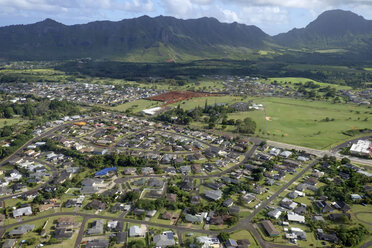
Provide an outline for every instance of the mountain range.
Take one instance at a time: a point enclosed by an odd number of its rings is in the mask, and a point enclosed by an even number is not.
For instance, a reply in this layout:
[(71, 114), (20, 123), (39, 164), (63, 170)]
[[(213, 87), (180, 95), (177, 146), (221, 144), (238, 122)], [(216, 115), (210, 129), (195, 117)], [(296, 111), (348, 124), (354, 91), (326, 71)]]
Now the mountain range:
[(84, 58), (102, 59), (135, 62), (144, 62), (187, 61), (205, 59), (252, 59), (263, 56), (278, 56), (288, 51), (306, 53), (338, 53), (342, 54), (353, 53), (367, 54), (372, 52), (372, 22), (350, 11), (332, 10), (323, 13), (315, 20), (304, 28), (296, 29), (274, 36), (270, 36), (257, 27), (238, 23), (222, 23), (214, 18), (204, 18), (185, 20), (161, 16), (153, 18), (146, 16), (114, 22), (108, 21), (99, 21), (83, 24), (67, 26), (50, 19), (27, 25), (13, 25), (0, 28), (0, 60), (60, 60)]

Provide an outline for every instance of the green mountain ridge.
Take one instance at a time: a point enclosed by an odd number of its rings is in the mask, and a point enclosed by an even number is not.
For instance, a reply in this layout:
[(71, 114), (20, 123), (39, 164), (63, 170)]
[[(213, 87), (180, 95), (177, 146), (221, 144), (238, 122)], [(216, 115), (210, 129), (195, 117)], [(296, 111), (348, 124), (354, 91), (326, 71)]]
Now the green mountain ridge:
[(372, 22), (349, 11), (334, 10), (325, 12), (303, 29), (294, 29), (288, 32), (274, 36), (270, 36), (257, 27), (238, 23), (222, 23), (214, 18), (204, 18), (185, 20), (161, 16), (153, 18), (146, 16), (114, 22), (108, 21), (99, 21), (68, 26), (49, 19), (34, 24), (9, 26), (0, 28), (0, 59), (7, 60), (60, 60), (86, 58), (101, 59), (132, 62), (146, 62), (189, 61), (204, 59), (223, 59), (254, 60), (261, 57), (270, 57), (280, 56), (288, 52), (292, 54), (294, 50), (312, 52), (319, 50), (336, 49), (345, 53), (359, 53), (366, 57), (372, 53)]

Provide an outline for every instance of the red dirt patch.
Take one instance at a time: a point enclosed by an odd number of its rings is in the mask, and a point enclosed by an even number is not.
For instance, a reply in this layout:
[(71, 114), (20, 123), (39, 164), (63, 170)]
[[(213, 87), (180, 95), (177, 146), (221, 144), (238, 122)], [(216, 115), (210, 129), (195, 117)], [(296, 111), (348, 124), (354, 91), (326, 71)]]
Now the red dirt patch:
[(212, 96), (212, 94), (202, 93), (187, 91), (173, 91), (169, 92), (154, 96), (147, 98), (151, 100), (164, 102), (164, 105), (166, 105), (174, 103), (181, 101), (187, 100), (198, 97)]

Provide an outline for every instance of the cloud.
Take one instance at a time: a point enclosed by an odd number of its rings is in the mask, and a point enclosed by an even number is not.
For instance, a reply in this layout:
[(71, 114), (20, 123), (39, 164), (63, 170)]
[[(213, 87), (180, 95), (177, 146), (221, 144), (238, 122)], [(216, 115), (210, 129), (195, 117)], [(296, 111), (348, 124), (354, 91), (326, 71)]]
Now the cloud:
[(122, 9), (126, 11), (142, 12), (143, 11), (150, 12), (154, 11), (154, 3), (150, 0), (132, 0), (134, 1), (129, 1), (125, 2), (123, 7)]

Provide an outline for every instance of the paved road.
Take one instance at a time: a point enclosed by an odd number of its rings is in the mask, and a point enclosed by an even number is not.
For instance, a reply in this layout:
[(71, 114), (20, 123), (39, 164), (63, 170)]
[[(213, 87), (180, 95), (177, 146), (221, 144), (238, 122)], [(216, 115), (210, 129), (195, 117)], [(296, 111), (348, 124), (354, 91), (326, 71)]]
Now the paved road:
[(357, 142), (357, 141), (362, 139), (363, 140), (367, 140), (372, 138), (372, 136), (363, 136), (365, 137), (354, 138), (356, 139), (349, 140), (330, 149), (331, 152), (337, 152), (339, 149), (344, 148), (348, 146), (353, 143)]
[(341, 159), (345, 157), (349, 158), (351, 162), (352, 162), (372, 167), (372, 160), (370, 159), (365, 159), (348, 156), (338, 154), (337, 152), (334, 152), (326, 150), (318, 150), (310, 148), (293, 145), (279, 142), (273, 141), (268, 140), (267, 143), (268, 145), (273, 146), (284, 149), (288, 149), (289, 150), (293, 149), (307, 152), (308, 153), (313, 154), (319, 157), (323, 157), (325, 155), (331, 156), (335, 156), (337, 159)]
[[(70, 122), (68, 122), (61, 125), (53, 128), (43, 133), (42, 134), (31, 139), (14, 152), (9, 156), (1, 161), (0, 163), (0, 167), (5, 165), (11, 160), (15, 157), (16, 157), (19, 152), (23, 150), (29, 145), (37, 141), (50, 136), (52, 135), (57, 131), (64, 128), (65, 127), (74, 123), (74, 121)], [(0, 197), (0, 202), (4, 200), (12, 198), (12, 197), (16, 197), (27, 194), (32, 194), (38, 192), (39, 189), (45, 185), (51, 184), (53, 181), (58, 175), (56, 168), (50, 163), (46, 164), (51, 167), (52, 174), (51, 178), (45, 183), (41, 185), (40, 185), (33, 189), (26, 192), (23, 192), (6, 196), (2, 197)], [(80, 120), (81, 121), (95, 120), (96, 119), (101, 117), (91, 117), (93, 118), (88, 118)], [(47, 163), (44, 161), (42, 161), (42, 163)]]
[(371, 248), (372, 246), (372, 241), (370, 241), (368, 242), (363, 244), (358, 248)]
[(283, 192), (288, 188), (296, 181), (301, 177), (317, 163), (319, 163), (317, 159), (310, 164), (306, 167), (299, 173), (281, 188), (276, 192), (267, 200), (264, 202), (257, 208), (247, 217), (243, 219), (240, 220), (239, 224), (233, 227), (226, 230), (227, 231), (232, 232), (250, 225), (252, 220), (254, 217), (256, 215), (262, 210), (265, 208), (273, 201)]
[[(254, 145), (249, 151), (245, 153), (245, 157), (243, 161), (223, 171), (203, 176), (193, 175), (194, 176), (189, 176), (179, 175), (182, 177), (193, 179), (208, 179), (214, 177), (220, 177), (223, 175), (233, 171), (246, 163), (254, 153), (257, 149), (257, 145)], [(116, 184), (123, 183), (127, 182), (128, 180), (140, 178), (150, 178), (173, 177), (170, 175), (138, 175), (134, 176), (126, 176), (116, 179), (115, 182)]]
[(77, 239), (76, 239), (74, 247), (77, 248), (79, 248), (80, 244), (82, 241), (84, 233), (85, 226), (89, 218), (86, 216), (84, 216), (83, 220), (80, 227)]

